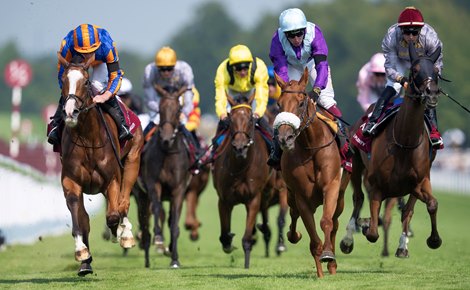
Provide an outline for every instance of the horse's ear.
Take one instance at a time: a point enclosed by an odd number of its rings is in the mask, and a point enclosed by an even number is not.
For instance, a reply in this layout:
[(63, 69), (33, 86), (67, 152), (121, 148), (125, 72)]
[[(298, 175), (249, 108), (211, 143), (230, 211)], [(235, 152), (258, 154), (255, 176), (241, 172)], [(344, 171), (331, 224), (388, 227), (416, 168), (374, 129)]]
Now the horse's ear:
[(441, 46), (439, 46), (429, 57), (432, 61), (434, 63), (436, 62), (439, 57), (441, 53)]
[(414, 42), (410, 41), (408, 45), (409, 45), (409, 49), (410, 61), (412, 63), (419, 58), (419, 57), (416, 51), (415, 47)]
[(69, 66), (69, 62), (62, 56), (60, 52), (57, 52), (57, 55), (59, 63), (64, 67), (68, 67)]
[(274, 74), (276, 81), (281, 88), (282, 89), (286, 86), (286, 82), (284, 82), (284, 81), (275, 71)]
[(89, 57), (84, 65), (84, 68), (86, 71), (95, 60), (95, 55), (94, 53), (90, 56), (92, 57)]
[(299, 81), (299, 84), (302, 86), (306, 86), (308, 82), (308, 68), (306, 67), (305, 66), (303, 74)]
[(226, 92), (226, 96), (228, 101), (231, 106), (233, 106), (237, 105), (236, 101), (227, 93)]

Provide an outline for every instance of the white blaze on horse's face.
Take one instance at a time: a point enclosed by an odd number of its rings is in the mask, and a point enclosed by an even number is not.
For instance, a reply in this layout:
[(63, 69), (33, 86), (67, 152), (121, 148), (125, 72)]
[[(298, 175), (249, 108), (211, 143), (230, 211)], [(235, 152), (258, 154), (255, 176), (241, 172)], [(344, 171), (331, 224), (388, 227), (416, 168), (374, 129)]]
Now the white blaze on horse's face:
[[(77, 117), (78, 115), (76, 111), (76, 99), (74, 98), (68, 98), (66, 104), (65, 103), (66, 122), (68, 126), (75, 126), (77, 123)], [(68, 72), (67, 76), (69, 83), (69, 88), (68, 95), (75, 95), (77, 90), (77, 85), (80, 80), (84, 78), (84, 75), (78, 70), (72, 70)]]

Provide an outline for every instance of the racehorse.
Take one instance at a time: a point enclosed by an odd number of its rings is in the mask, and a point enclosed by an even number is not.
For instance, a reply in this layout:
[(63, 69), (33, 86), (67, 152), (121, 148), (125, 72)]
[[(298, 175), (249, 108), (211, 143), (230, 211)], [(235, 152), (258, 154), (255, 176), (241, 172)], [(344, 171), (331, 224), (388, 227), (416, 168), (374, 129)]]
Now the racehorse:
[[(283, 152), (281, 160), (281, 172), (289, 190), (288, 198), (291, 220), (290, 229), (287, 235), (289, 241), (295, 244), (302, 238), (301, 233), (296, 231), (297, 221), (300, 215), (310, 237), (310, 251), (315, 261), (317, 276), (323, 278), (322, 262), (327, 262), (329, 274), (335, 274), (337, 266), (335, 254), (335, 238), (339, 223), (338, 219), (343, 210), (344, 204), (344, 192), (340, 192), (341, 164), (339, 149), (335, 140), (335, 135), (328, 125), (319, 118), (316, 113), (316, 103), (306, 94), (306, 88), (308, 81), (308, 71), (306, 67), (299, 81), (291, 80), (287, 83), (276, 74), (275, 78), (281, 89), (281, 95), (278, 101), (281, 110), (274, 122), (274, 128), (278, 130), (278, 140)], [(320, 223), (321, 228), (324, 233), (324, 244), (317, 233), (314, 216), (316, 209), (323, 204), (323, 213)]]
[(63, 130), (61, 142), (62, 166), (61, 180), (67, 206), (71, 213), (72, 221), (72, 232), (75, 242), (75, 259), (81, 263), (78, 275), (83, 276), (93, 272), (91, 265), (92, 257), (89, 248), (89, 217), (83, 204), (83, 193), (92, 194), (102, 193), (107, 198), (106, 222), (114, 237), (120, 240), (120, 245), (124, 248), (130, 248), (135, 244), (131, 229), (132, 225), (127, 217), (130, 201), (130, 192), (137, 178), (139, 169), (141, 148), (143, 144), (143, 135), (140, 126), (137, 127), (133, 138), (121, 148), (117, 135), (117, 126), (110, 115), (102, 112), (101, 108), (93, 103), (93, 95), (89, 78), (88, 69), (95, 57), (90, 58), (86, 63), (80, 63), (74, 58), (70, 63), (58, 53), (59, 62), (64, 67), (63, 82), (61, 94), (65, 101), (64, 109), (65, 113), (65, 129)]
[(267, 189), (267, 184), (271, 168), (267, 165), (268, 153), (267, 147), (259, 130), (255, 130), (255, 124), (251, 104), (254, 98), (254, 93), (248, 100), (244, 99), (235, 101), (232, 97), (227, 95), (227, 99), (232, 108), (229, 114), (229, 132), (219, 148), (221, 152), (215, 160), (212, 169), (213, 183), (219, 197), (218, 205), (221, 228), (220, 242), (225, 253), (230, 253), (236, 248), (231, 244), (234, 235), (231, 231), (231, 218), (233, 207), (238, 204), (244, 204), (247, 212), (245, 231), (242, 240), (242, 245), (245, 256), (245, 268), (249, 268), (252, 246), (254, 242), (253, 237), (255, 230), (256, 217), (259, 211), (262, 200), (262, 195)]
[(396, 255), (398, 257), (408, 257), (407, 236), (409, 223), (413, 213), (414, 205), (417, 199), (425, 203), (431, 220), (431, 233), (427, 240), (427, 245), (432, 249), (438, 249), (442, 242), (437, 230), (437, 218), (438, 202), (432, 194), (430, 178), (430, 168), (436, 152), (431, 148), (424, 121), (424, 113), (427, 106), (432, 107), (436, 106), (440, 92), (438, 85), (438, 74), (433, 65), (441, 53), (440, 48), (429, 56), (419, 56), (414, 46), (410, 42), (409, 50), (411, 65), (409, 77), (410, 81), (405, 93), (403, 103), (395, 117), (386, 124), (384, 130), (380, 132), (372, 142), (369, 165), (367, 169), (366, 181), (370, 186), (370, 226), (363, 231), (370, 242), (376, 242), (379, 236), (377, 231), (378, 221), (378, 215), (382, 201), (386, 198), (404, 196), (410, 194), (402, 219), (403, 229)]
[[(367, 191), (369, 191), (370, 186), (367, 181), (362, 177), (367, 175), (367, 170), (369, 159), (366, 152), (363, 151), (351, 144), (349, 145), (353, 147), (354, 154), (352, 159), (353, 167), (352, 165), (351, 183), (353, 190), (353, 211), (346, 229), (346, 234), (340, 243), (340, 248), (343, 253), (347, 254), (351, 253), (354, 247), (354, 241), (353, 234), (357, 231), (361, 229), (361, 225), (367, 223), (367, 219), (360, 218), (360, 214), (364, 201), (364, 194), (362, 190), (362, 184), (364, 181), (364, 185)], [(391, 223), (393, 207), (398, 203), (398, 198), (388, 198), (384, 200), (385, 206), (382, 218), (382, 224), (384, 236), (383, 243), (383, 247), (381, 255), (385, 257), (389, 256), (388, 243), (389, 230)], [(356, 132), (363, 123), (362, 119), (359, 119), (353, 126), (349, 132)], [(404, 207), (398, 207), (403, 212)], [(407, 236), (411, 236), (411, 232), (409, 232)], [(353, 138), (351, 135), (350, 140)]]
[[(163, 243), (163, 236), (162, 225), (160, 221), (163, 210), (162, 201), (170, 201), (169, 221), (170, 225), (170, 242), (169, 249), (171, 253), (170, 268), (179, 268), (180, 264), (177, 249), (177, 241), (179, 234), (179, 222), (185, 193), (191, 180), (191, 175), (188, 169), (190, 164), (185, 138), (180, 128), (182, 125), (180, 121), (181, 105), (177, 95), (161, 96), (160, 105), (160, 122), (156, 132), (145, 146), (142, 154), (141, 175), (143, 187), (134, 186), (136, 197), (141, 199), (138, 203), (139, 219), (142, 235), (142, 246), (145, 252), (145, 266), (150, 267), (149, 256), (150, 241), (149, 224), (149, 206), (151, 205), (154, 221), (154, 243), (158, 249)], [(143, 197), (146, 190), (147, 198)]]

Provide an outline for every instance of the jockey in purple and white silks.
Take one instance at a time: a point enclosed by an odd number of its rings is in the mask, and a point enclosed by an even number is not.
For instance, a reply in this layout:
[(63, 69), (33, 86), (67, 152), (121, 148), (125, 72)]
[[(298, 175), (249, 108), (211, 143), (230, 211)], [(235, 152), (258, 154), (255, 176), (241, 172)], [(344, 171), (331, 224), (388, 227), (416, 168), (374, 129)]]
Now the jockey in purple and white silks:
[[(442, 44), (435, 30), (429, 24), (424, 23), (424, 19), (420, 11), (414, 7), (406, 7), (399, 15), (398, 22), (389, 28), (382, 41), (382, 48), (385, 58), (385, 68), (387, 79), (387, 84), (383, 93), (377, 102), (373, 112), (363, 130), (364, 136), (372, 136), (376, 134), (375, 127), (377, 121), (382, 113), (383, 109), (391, 98), (398, 93), (402, 86), (409, 81), (406, 75), (411, 66), (408, 45), (410, 41), (414, 43), (419, 56), (430, 55), (440, 47), (441, 49), (441, 54), (435, 63), (435, 67), (440, 75), (443, 67), (442, 56)], [(430, 121), (432, 126), (430, 134), (432, 145), (436, 148), (443, 148), (443, 142), (440, 134), (437, 129), (437, 125), (436, 104), (432, 105), (428, 104), (425, 113)]]
[[(279, 27), (272, 37), (269, 56), (274, 66), (275, 72), (287, 83), (290, 79), (299, 80), (303, 73), (305, 68), (308, 68), (309, 74), (309, 82), (312, 86), (313, 90), (307, 94), (316, 101), (318, 101), (319, 105), (337, 118), (341, 118), (342, 114), (334, 97), (334, 92), (329, 64), (327, 59), (328, 53), (327, 43), (319, 26), (311, 22), (307, 22), (305, 15), (302, 10), (295, 8), (290, 8), (281, 13), (279, 19)], [(275, 167), (279, 164), (280, 154), (280, 149), (273, 148), (268, 164)], [(345, 137), (346, 135), (342, 123), (338, 119), (338, 126)]]

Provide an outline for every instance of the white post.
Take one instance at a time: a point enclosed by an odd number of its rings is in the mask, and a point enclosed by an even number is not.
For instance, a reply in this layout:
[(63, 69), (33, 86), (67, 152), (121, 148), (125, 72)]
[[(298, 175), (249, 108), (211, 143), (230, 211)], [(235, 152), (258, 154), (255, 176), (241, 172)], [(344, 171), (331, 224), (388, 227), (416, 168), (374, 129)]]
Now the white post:
[(11, 128), (12, 136), (10, 144), (10, 156), (15, 159), (19, 154), (20, 145), (19, 138), (18, 138), (21, 120), (20, 113), (20, 108), (22, 93), (22, 89), (18, 86), (14, 86), (12, 93), (12, 103), (11, 124)]

